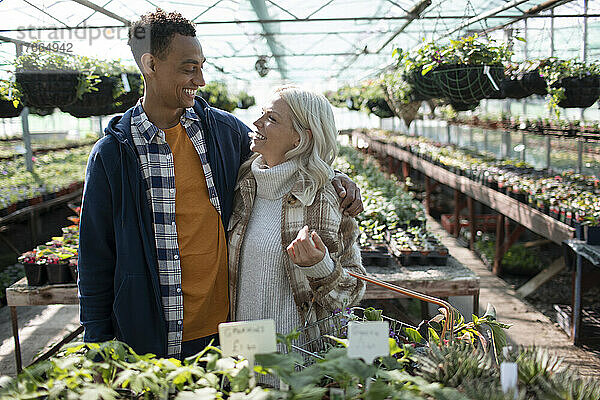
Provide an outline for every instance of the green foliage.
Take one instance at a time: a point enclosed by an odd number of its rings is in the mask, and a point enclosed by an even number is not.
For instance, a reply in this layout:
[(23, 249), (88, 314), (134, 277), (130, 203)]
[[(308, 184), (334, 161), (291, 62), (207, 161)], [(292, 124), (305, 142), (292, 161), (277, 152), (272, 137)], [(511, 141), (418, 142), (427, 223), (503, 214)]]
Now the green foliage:
[(498, 44), (492, 40), (485, 42), (476, 35), (472, 35), (455, 40), (450, 40), (448, 44), (442, 45), (435, 42), (424, 42), (412, 52), (404, 52), (398, 48), (394, 53), (398, 66), (404, 69), (405, 72), (419, 71), (424, 75), (441, 65), (446, 64), (475, 65), (500, 65), (509, 61), (512, 55), (508, 43), (502, 43)]
[[(504, 273), (532, 276), (544, 269), (545, 261), (536, 249), (531, 249), (525, 248), (523, 244), (514, 244), (504, 255), (501, 262)], [(475, 248), (481, 253), (483, 253), (488, 260), (494, 260), (496, 243), (494, 239), (480, 240), (475, 242)]]
[[(83, 56), (71, 55), (66, 55), (50, 51), (31, 52), (31, 51), (23, 54), (16, 59), (14, 64), (17, 72), (75, 72), (79, 73), (79, 79), (77, 87), (77, 98), (81, 99), (83, 94), (98, 90), (96, 87), (100, 81), (99, 77), (114, 77), (113, 100), (126, 92), (121, 79), (121, 74), (129, 71), (132, 69), (121, 64), (119, 60), (106, 61)], [(17, 83), (15, 88), (20, 89)]]
[(463, 342), (457, 342), (447, 346), (431, 346), (423, 356), (417, 357), (420, 363), (419, 368), (420, 375), (429, 382), (439, 382), (445, 386), (459, 388), (463, 382), (470, 381), (475, 381), (484, 382), (490, 385), (499, 383), (499, 375), (497, 371), (493, 366), (492, 358), (480, 348), (475, 348), (467, 343)]
[(224, 82), (214, 81), (207, 84), (200, 89), (200, 94), (211, 106), (230, 112), (234, 110), (237, 106), (238, 101), (233, 97), (229, 94), (226, 84)]
[(244, 109), (250, 108), (256, 104), (255, 99), (254, 97), (243, 91), (239, 93), (238, 93), (236, 97), (237, 101), (237, 108)]
[(360, 189), (364, 207), (364, 211), (356, 217), (361, 233), (360, 239), (361, 245), (366, 246), (369, 239), (378, 242), (383, 242), (386, 230), (394, 230), (401, 224), (408, 224), (411, 220), (424, 219), (424, 210), (423, 205), (414, 199), (414, 194), (407, 191), (407, 187), (394, 176), (386, 176), (372, 159), (365, 157), (352, 147), (342, 146), (333, 167), (349, 175)]
[(600, 76), (600, 62), (587, 63), (579, 61), (573, 59), (569, 60), (563, 60), (555, 58), (549, 58), (541, 62), (540, 67), (540, 74), (546, 79), (549, 98), (548, 106), (555, 114), (558, 119), (560, 115), (559, 103), (566, 99), (565, 89), (561, 84), (562, 80), (566, 78), (582, 78), (591, 75), (595, 75)]

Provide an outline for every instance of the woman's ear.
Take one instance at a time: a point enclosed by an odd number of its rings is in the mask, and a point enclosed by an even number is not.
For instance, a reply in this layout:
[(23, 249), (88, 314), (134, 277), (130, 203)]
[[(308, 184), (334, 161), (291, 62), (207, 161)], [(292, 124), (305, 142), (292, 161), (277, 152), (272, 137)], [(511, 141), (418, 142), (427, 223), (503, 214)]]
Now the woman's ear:
[(312, 131), (310, 129), (306, 129), (306, 133), (307, 133), (310, 140), (314, 139), (313, 138)]
[(141, 57), (141, 63), (143, 70), (144, 75), (153, 75), (155, 71), (155, 61), (153, 56), (149, 53), (144, 53)]

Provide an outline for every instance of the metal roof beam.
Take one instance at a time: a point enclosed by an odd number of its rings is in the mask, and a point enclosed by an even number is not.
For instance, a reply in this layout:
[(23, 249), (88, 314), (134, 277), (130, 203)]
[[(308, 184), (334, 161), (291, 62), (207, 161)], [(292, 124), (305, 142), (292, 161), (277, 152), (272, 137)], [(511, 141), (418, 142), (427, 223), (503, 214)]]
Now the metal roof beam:
[[(265, 38), (279, 69), (282, 79), (287, 79), (285, 61), (281, 58), (285, 55), (280, 55), (280, 47), (272, 35), (278, 33), (278, 26), (271, 26), (271, 24), (260, 22), (263, 32), (271, 34)], [(258, 18), (262, 21), (269, 20), (269, 14), (264, 0), (250, 0), (252, 6)]]
[(118, 15), (107, 10), (103, 7), (97, 5), (88, 0), (71, 0), (79, 4), (89, 8), (99, 13), (103, 14), (107, 16), (123, 23), (124, 25), (128, 26), (132, 25), (130, 21)]
[(420, 14), (428, 7), (432, 4), (432, 0), (421, 0), (417, 3), (407, 12), (408, 20), (395, 32), (389, 38), (375, 53), (379, 53), (394, 39), (408, 27), (414, 20), (419, 18)]
[[(209, 21), (195, 22), (194, 24), (198, 26), (205, 25), (222, 25), (233, 24), (237, 25), (253, 23), (270, 24), (298, 22), (300, 23), (344, 21), (367, 21), (406, 20), (410, 17), (405, 15), (404, 16), (392, 17), (381, 16), (375, 17), (348, 17), (326, 18), (297, 19), (243, 20), (229, 20)], [(123, 28), (123, 25), (95, 25), (97, 26), (76, 27), (28, 27), (9, 29), (0, 29), (0, 32), (24, 32), (31, 31), (64, 30), (89, 29)], [(425, 15), (418, 18), (422, 20), (463, 20), (466, 18), (472, 18), (472, 16), (454, 15)], [(570, 13), (572, 14), (557, 14), (552, 17), (549, 15), (530, 15), (526, 18), (553, 18), (557, 19), (568, 18), (579, 18), (584, 16), (581, 14)], [(513, 19), (521, 17), (523, 15), (493, 15), (485, 18), (492, 19)], [(587, 18), (600, 18), (600, 13), (588, 13)]]
[(509, 22), (504, 24), (498, 25), (488, 29), (482, 31), (483, 34), (487, 34), (494, 31), (505, 28), (515, 23), (533, 16), (547, 10), (551, 10), (557, 7), (573, 1), (574, 0), (550, 0), (539, 4), (525, 11), (522, 16), (517, 17), (513, 19)]

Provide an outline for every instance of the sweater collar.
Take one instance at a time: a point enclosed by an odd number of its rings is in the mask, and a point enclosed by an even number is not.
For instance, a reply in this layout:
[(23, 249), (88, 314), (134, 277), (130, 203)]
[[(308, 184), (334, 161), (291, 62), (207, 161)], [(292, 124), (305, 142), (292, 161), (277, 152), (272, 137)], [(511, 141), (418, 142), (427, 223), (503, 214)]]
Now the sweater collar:
[(252, 172), (256, 181), (256, 196), (266, 199), (273, 200), (281, 198), (290, 191), (295, 182), (298, 169), (297, 161), (293, 160), (289, 160), (273, 167), (268, 167), (264, 162), (262, 156), (258, 156), (253, 162), (251, 166)]

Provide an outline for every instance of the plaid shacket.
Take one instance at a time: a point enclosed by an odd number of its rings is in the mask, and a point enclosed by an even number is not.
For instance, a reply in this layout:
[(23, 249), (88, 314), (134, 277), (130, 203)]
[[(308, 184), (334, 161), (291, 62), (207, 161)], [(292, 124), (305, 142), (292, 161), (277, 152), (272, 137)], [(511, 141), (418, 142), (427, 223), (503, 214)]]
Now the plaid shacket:
[[(329, 316), (337, 309), (341, 309), (358, 303), (364, 295), (366, 285), (364, 281), (350, 276), (348, 272), (366, 275), (357, 241), (359, 230), (357, 223), (354, 218), (342, 214), (339, 205), (339, 196), (330, 182), (317, 192), (310, 205), (304, 205), (299, 198), (306, 188), (307, 182), (298, 176), (290, 192), (283, 197), (281, 220), (282, 253), (285, 253), (287, 247), (295, 238), (304, 225), (317, 232), (326, 246), (335, 265), (334, 270), (329, 276), (322, 278), (309, 278), (287, 256), (283, 267), (287, 273), (297, 308), (303, 323), (312, 323)], [(241, 249), (253, 206), (256, 190), (256, 181), (250, 170), (239, 180), (235, 191), (233, 212), (228, 227), (230, 318), (235, 319)], [(319, 333), (307, 332), (313, 338)]]
[[(181, 275), (180, 256), (177, 238), (177, 229), (175, 219), (175, 177), (173, 157), (171, 150), (165, 138), (165, 133), (149, 121), (140, 101), (132, 112), (131, 131), (140, 162), (142, 175), (147, 185), (147, 194), (153, 217), (153, 224), (157, 254), (159, 280), (162, 304), (167, 325), (167, 356), (178, 357), (181, 351), (183, 324), (183, 296), (181, 286)], [(210, 202), (221, 215), (221, 209), (208, 160), (206, 146), (200, 120), (193, 108), (187, 108), (181, 117), (180, 121), (197, 152), (202, 163), (204, 176), (207, 184)]]

